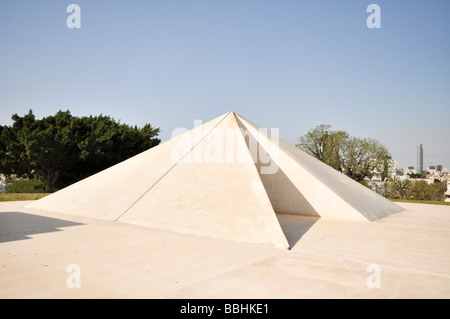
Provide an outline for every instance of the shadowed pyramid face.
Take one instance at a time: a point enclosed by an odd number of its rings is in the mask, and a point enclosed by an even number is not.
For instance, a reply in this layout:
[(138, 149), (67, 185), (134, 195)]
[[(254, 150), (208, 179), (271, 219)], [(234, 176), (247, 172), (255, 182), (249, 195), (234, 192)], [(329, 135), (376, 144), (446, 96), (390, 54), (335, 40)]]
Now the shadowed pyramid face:
[(123, 222), (168, 230), (261, 244), (270, 244), (287, 249), (288, 245), (274, 212), (360, 221), (364, 222), (377, 219), (402, 210), (401, 208), (272, 134), (233, 112), (229, 112), (125, 161), (96, 174), (31, 204), (30, 207)]

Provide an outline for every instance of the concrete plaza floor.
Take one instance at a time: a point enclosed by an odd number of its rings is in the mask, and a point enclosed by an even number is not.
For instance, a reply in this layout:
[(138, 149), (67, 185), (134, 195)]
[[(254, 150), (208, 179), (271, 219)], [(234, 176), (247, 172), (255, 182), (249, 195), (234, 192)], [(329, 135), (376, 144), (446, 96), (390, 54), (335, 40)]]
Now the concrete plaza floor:
[[(26, 208), (27, 202), (0, 202), (0, 298), (305, 298), (450, 298), (450, 206), (398, 203), (407, 210), (370, 223), (334, 222), (316, 218), (279, 214), (278, 218), (292, 249), (284, 250), (270, 247), (158, 230), (137, 226)], [(80, 274), (80, 288), (70, 288), (71, 279)], [(73, 272), (69, 265), (77, 265), (78, 273)]]

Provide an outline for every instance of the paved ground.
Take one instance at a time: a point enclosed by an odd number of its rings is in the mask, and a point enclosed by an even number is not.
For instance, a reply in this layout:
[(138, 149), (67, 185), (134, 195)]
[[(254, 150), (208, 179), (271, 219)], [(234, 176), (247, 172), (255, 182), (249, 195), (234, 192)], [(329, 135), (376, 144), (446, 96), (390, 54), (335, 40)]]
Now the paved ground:
[[(279, 215), (280, 222), (292, 248), (288, 251), (275, 248), (157, 230), (120, 223), (116, 223), (25, 208), (26, 202), (0, 203), (0, 298), (450, 298), (450, 206), (443, 206), (399, 203), (407, 210), (374, 222), (365, 224), (330, 222), (312, 217), (300, 217), (289, 215)], [(68, 265), (78, 265), (80, 272), (80, 288), (68, 288), (77, 272)]]

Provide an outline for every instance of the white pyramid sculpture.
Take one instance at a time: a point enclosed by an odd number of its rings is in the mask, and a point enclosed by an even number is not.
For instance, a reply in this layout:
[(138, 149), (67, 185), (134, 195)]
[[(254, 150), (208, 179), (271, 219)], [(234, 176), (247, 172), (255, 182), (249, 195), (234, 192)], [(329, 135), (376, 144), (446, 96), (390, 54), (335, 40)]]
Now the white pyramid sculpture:
[(134, 224), (167, 230), (261, 244), (269, 244), (284, 248), (290, 247), (275, 214), (282, 213), (315, 216), (326, 218), (357, 220), (365, 223), (404, 210), (398, 206), (358, 183), (233, 112), (229, 112), (221, 116), (131, 158), (28, 205), (29, 207)]

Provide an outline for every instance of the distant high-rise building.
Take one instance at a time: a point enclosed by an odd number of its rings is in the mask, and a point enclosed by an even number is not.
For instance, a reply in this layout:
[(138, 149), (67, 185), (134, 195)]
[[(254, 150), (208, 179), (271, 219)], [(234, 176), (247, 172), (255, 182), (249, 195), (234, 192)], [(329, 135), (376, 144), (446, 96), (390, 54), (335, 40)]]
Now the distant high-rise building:
[(440, 172), (443, 170), (443, 166), (439, 164), (437, 166), (436, 164), (436, 169), (439, 173)]
[(419, 174), (423, 172), (423, 151), (422, 144), (418, 144), (417, 147), (417, 170)]

